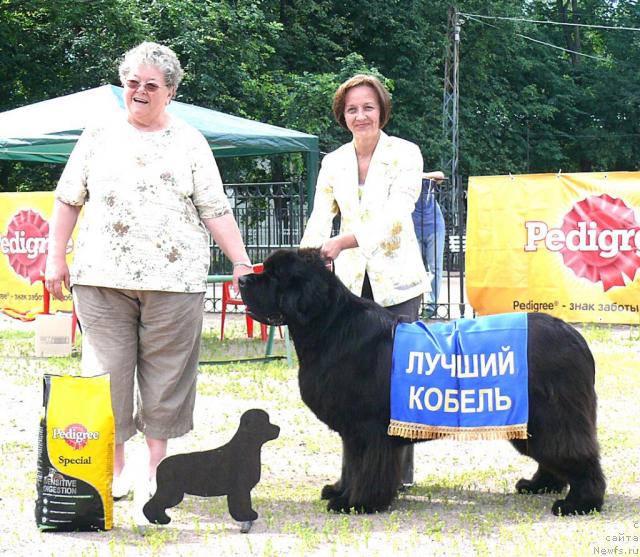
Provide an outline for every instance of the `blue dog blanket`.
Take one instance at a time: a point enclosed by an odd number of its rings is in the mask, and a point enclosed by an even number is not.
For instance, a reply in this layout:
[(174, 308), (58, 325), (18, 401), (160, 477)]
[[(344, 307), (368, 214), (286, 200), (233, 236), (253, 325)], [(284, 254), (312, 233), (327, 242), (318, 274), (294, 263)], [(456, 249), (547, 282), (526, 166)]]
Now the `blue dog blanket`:
[(460, 439), (527, 439), (528, 412), (527, 313), (496, 315), (427, 326), (421, 322), (397, 324), (393, 350), (391, 384), (391, 417), (388, 434), (415, 439), (451, 438)]

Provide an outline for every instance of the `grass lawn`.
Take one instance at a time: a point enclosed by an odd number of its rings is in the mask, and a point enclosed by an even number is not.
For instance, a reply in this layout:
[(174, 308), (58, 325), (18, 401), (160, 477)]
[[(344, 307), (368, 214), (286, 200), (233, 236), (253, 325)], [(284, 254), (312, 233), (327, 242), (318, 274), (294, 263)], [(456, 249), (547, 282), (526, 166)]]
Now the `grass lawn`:
[[(437, 441), (416, 446), (416, 485), (398, 499), (389, 512), (373, 515), (329, 515), (319, 497), (320, 487), (337, 479), (341, 463), (339, 437), (316, 419), (300, 400), (296, 369), (288, 367), (285, 361), (201, 366), (194, 432), (170, 442), (169, 454), (213, 448), (225, 443), (236, 430), (239, 416), (249, 408), (264, 408), (281, 428), (280, 437), (262, 447), (262, 480), (253, 491), (253, 506), (260, 516), (249, 534), (242, 534), (227, 512), (225, 499), (188, 497), (169, 513), (173, 521), (168, 525), (137, 529), (131, 518), (131, 501), (117, 502), (114, 507), (114, 529), (108, 532), (42, 533), (35, 527), (34, 510), (38, 427), (42, 397), (43, 373), (79, 374), (79, 355), (63, 358), (34, 358), (32, 333), (28, 326), (9, 330), (6, 320), (0, 322), (0, 361), (4, 377), (0, 397), (3, 465), (0, 469), (0, 553), (29, 556), (176, 555), (244, 556), (345, 555), (389, 556), (394, 555), (558, 555), (639, 555), (640, 545), (640, 327), (579, 326), (589, 343), (597, 361), (597, 390), (599, 398), (599, 438), (608, 486), (603, 513), (579, 517), (554, 517), (549, 510), (557, 495), (517, 495), (513, 486), (520, 477), (529, 477), (537, 469), (534, 462), (517, 454), (506, 441), (467, 442)], [(265, 346), (259, 341), (242, 338), (241, 320), (230, 324), (227, 339), (221, 344), (214, 335), (204, 335), (202, 360), (260, 356)], [(130, 445), (129, 460), (141, 468), (143, 441), (137, 436)], [(284, 354), (283, 342), (277, 340), (276, 351)]]

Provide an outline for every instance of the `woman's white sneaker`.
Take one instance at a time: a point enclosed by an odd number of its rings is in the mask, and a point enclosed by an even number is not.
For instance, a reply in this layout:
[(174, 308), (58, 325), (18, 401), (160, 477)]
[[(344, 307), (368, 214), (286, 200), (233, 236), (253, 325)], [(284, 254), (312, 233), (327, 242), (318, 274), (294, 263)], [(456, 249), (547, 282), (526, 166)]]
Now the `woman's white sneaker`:
[(132, 489), (131, 480), (128, 475), (125, 468), (118, 476), (113, 476), (112, 487), (112, 496), (115, 501), (120, 500), (125, 498), (131, 493)]

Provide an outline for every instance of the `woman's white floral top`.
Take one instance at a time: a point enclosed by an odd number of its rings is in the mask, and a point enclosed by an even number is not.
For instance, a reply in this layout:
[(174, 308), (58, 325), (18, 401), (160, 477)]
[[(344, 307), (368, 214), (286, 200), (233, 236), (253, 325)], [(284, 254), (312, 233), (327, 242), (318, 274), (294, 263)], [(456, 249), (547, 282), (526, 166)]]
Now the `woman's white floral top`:
[(155, 132), (140, 132), (124, 119), (85, 130), (73, 151), (58, 183), (55, 195), (58, 200), (74, 206), (84, 205), (71, 272), (71, 283), (125, 289), (182, 292), (201, 292), (206, 290), (206, 280), (209, 263), (209, 237), (201, 219), (218, 217), (231, 212), (211, 149), (200, 132), (173, 116), (167, 129)]

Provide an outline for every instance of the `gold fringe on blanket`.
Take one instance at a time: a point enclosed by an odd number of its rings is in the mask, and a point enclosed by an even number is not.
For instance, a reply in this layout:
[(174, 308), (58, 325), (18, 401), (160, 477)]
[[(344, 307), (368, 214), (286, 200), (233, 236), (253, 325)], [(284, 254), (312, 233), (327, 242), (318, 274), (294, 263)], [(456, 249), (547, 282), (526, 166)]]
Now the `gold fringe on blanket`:
[(398, 436), (408, 438), (413, 440), (428, 439), (479, 440), (497, 440), (528, 439), (527, 424), (514, 424), (506, 426), (464, 427), (434, 426), (391, 420), (388, 429), (388, 434), (392, 436)]

